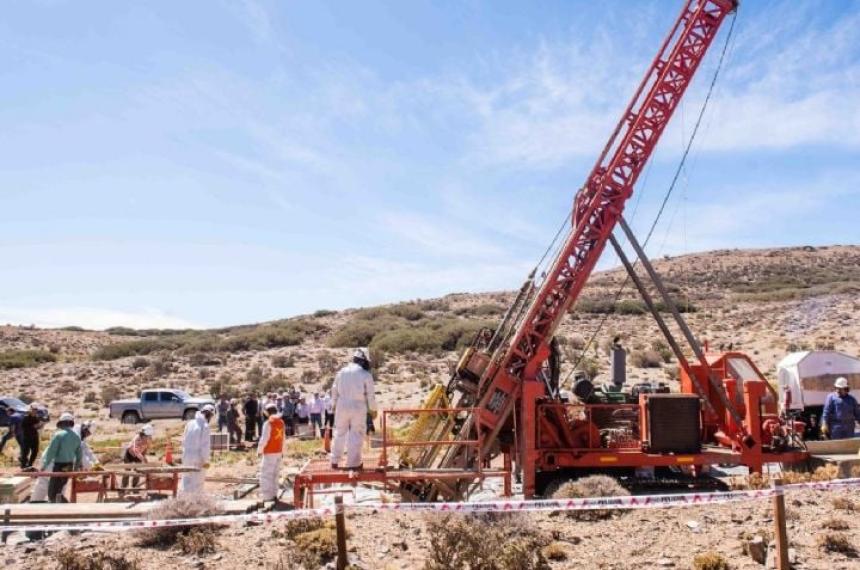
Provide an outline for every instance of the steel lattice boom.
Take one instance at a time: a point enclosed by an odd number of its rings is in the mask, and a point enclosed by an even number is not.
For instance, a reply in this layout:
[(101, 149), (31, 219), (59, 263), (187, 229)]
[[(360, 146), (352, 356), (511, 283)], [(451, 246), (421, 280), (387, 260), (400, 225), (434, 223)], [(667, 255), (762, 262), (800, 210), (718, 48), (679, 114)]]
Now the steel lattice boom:
[(583, 187), (575, 197), (572, 220), (572, 229), (506, 351), (487, 368), (481, 379), (476, 427), (492, 439), (508, 418), (515, 402), (517, 390), (523, 381), (533, 379), (549, 354), (549, 343), (561, 320), (576, 300), (599, 258), (632, 190), (634, 185), (725, 18), (736, 6), (735, 0), (687, 0), (679, 17), (644, 78)]

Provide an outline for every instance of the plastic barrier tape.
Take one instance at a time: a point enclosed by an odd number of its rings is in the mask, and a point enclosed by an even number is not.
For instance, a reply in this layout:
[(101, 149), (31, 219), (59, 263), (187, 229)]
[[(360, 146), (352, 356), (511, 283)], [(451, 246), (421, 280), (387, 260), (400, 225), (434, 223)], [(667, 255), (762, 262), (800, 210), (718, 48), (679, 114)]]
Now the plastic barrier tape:
[[(570, 499), (526, 500), (503, 500), (480, 502), (396, 503), (375, 502), (345, 505), (343, 510), (391, 512), (435, 512), (446, 513), (520, 512), (570, 511), (575, 510), (667, 508), (719, 504), (768, 498), (793, 490), (833, 490), (860, 487), (860, 477), (830, 481), (788, 484), (775, 489), (769, 488), (758, 490), (651, 495)], [(43, 523), (0, 526), (0, 532), (31, 531), (60, 531), (65, 530), (82, 531), (121, 532), (151, 528), (188, 526), (208, 524), (219, 525), (241, 523), (271, 524), (277, 521), (329, 516), (336, 513), (335, 507), (236, 515), (222, 515), (182, 519), (114, 521), (102, 522), (84, 522), (67, 524), (55, 523)]]

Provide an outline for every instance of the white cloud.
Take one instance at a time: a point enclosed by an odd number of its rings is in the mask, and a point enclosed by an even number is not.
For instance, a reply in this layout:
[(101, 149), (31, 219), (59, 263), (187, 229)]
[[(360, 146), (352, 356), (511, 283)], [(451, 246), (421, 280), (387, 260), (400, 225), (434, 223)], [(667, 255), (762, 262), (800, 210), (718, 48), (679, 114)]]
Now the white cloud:
[[(629, 23), (631, 34), (619, 31), (611, 36), (598, 29), (567, 42), (542, 43), (528, 55), (510, 54), (494, 65), (494, 75), (505, 79), (487, 84), (479, 82), (475, 65), (454, 78), (439, 78), (423, 82), (422, 89), (440, 99), (459, 100), (476, 124), (468, 133), (471, 147), (466, 159), (493, 166), (507, 165), (532, 169), (553, 169), (576, 157), (597, 157), (650, 61), (648, 54), (657, 49), (657, 18), (647, 17), (652, 34), (632, 33), (646, 26), (641, 22)], [(706, 117), (706, 127), (699, 135), (697, 149), (712, 151), (739, 151), (764, 148), (779, 149), (818, 144), (855, 148), (860, 144), (860, 63), (855, 31), (860, 27), (860, 13), (810, 26), (804, 11), (792, 5), (793, 10), (774, 18), (766, 11), (737, 33)], [(725, 28), (716, 40), (684, 100), (689, 113), (698, 113), (717, 62), (726, 32)], [(664, 138), (679, 138), (680, 120), (676, 117)], [(671, 146), (671, 153), (680, 152), (680, 147)]]
[(30, 309), (11, 307), (0, 307), (0, 323), (20, 325), (35, 325), (42, 328), (56, 328), (68, 326), (78, 326), (92, 330), (102, 330), (112, 327), (129, 327), (139, 329), (157, 328), (170, 329), (202, 328), (197, 324), (156, 309), (145, 309), (137, 311), (119, 310), (85, 307), (50, 308)]

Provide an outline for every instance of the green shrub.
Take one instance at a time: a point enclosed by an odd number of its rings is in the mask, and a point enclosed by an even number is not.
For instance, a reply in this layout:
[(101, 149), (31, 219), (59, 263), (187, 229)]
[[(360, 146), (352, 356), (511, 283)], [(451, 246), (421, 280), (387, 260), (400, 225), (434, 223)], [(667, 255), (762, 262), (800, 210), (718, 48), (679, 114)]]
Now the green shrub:
[(482, 304), (474, 308), (473, 314), (480, 316), (493, 316), (502, 315), (506, 310), (506, 308), (502, 306), (490, 303)]
[(396, 305), (389, 310), (391, 314), (405, 319), (409, 321), (417, 321), (424, 317), (424, 311), (417, 305), (409, 303), (406, 304)]
[(314, 312), (312, 316), (316, 318), (320, 318), (328, 316), (335, 315), (336, 311), (321, 309), (323, 310), (318, 310)]
[(213, 331), (176, 332), (153, 338), (140, 339), (112, 344), (100, 348), (93, 353), (93, 360), (111, 360), (131, 356), (141, 356), (164, 351), (176, 351), (180, 354), (187, 355), (218, 352), (234, 352), (266, 349), (298, 345), (308, 337), (326, 330), (325, 326), (306, 319), (294, 319), (278, 321), (263, 325), (235, 327)]
[(396, 328), (401, 321), (384, 315), (371, 320), (358, 315), (331, 336), (328, 343), (332, 347), (356, 347), (369, 346), (374, 337), (384, 331)]
[(5, 370), (17, 368), (23, 368), (34, 367), (45, 363), (56, 362), (58, 357), (49, 351), (29, 349), (11, 350), (0, 352), (0, 370)]
[(431, 352), (440, 350), (440, 342), (439, 335), (429, 329), (405, 327), (379, 333), (370, 344), (370, 349), (393, 353), (416, 352)]
[(159, 339), (145, 339), (115, 343), (103, 346), (96, 350), (91, 357), (95, 360), (112, 360), (132, 356), (142, 356), (165, 350), (173, 350), (181, 346), (181, 343), (172, 338), (161, 338)]
[(622, 315), (637, 315), (644, 314), (648, 311), (647, 307), (643, 301), (635, 300), (622, 300), (615, 303), (613, 312)]
[(413, 352), (430, 353), (458, 350), (471, 343), (476, 333), (482, 328), (487, 327), (489, 323), (482, 321), (462, 319), (436, 319), (422, 321), (413, 325), (405, 324), (393, 329), (385, 331), (375, 335), (370, 345), (371, 350), (395, 353)]
[[(625, 299), (614, 302), (610, 299), (581, 298), (574, 307), (575, 311), (580, 313), (601, 314), (640, 315), (648, 312), (647, 305), (641, 299)], [(680, 313), (690, 313), (697, 312), (698, 308), (686, 299), (673, 298), (672, 300)], [(655, 303), (655, 307), (658, 312), (664, 313), (669, 311), (667, 306), (660, 301)]]

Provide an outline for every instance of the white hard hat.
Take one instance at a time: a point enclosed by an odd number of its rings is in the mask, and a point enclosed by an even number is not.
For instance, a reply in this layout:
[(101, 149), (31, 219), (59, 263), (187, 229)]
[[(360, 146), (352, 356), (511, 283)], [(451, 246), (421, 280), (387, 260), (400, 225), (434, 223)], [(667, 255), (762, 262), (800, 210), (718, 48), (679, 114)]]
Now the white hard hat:
[(205, 404), (202, 408), (202, 412), (206, 413), (206, 412), (215, 414), (215, 407), (211, 404)]
[(148, 437), (152, 437), (154, 434), (154, 427), (150, 424), (144, 424), (146, 425), (142, 426), (139, 432), (140, 433)]
[(81, 426), (82, 429), (87, 429), (90, 433), (91, 434), (93, 433), (95, 429), (96, 423), (94, 420), (90, 420), (82, 423)]
[(370, 357), (369, 352), (366, 348), (357, 348), (353, 354), (353, 358), (367, 361), (368, 363), (372, 362)]
[(265, 406), (265, 410), (277, 410), (278, 408), (276, 403), (274, 402), (270, 402)]
[(849, 387), (848, 382), (848, 380), (844, 377), (840, 377), (835, 380), (834, 387), (838, 389), (844, 389)]
[(74, 423), (75, 420), (73, 414), (70, 412), (63, 412), (60, 416), (58, 420), (58, 424), (60, 422), (67, 422)]

